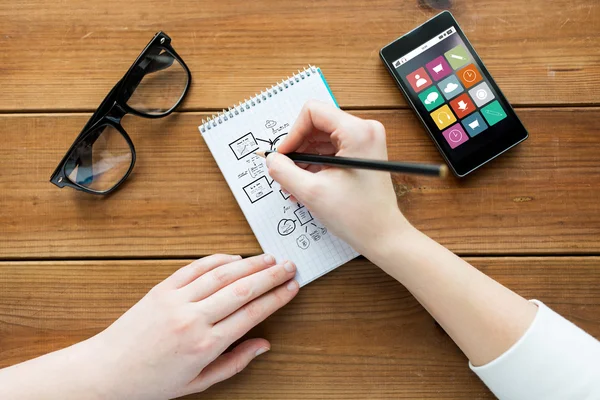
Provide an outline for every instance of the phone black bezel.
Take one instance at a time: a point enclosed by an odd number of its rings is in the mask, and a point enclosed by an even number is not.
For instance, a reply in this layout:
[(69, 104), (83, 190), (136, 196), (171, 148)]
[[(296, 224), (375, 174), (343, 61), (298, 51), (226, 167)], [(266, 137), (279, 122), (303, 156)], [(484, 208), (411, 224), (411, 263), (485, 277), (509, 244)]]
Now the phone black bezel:
[[(432, 140), (456, 176), (462, 177), (477, 169), (528, 138), (528, 133), (512, 107), (498, 86), (479, 56), (450, 12), (444, 11), (384, 47), (380, 51), (380, 57), (408, 102), (418, 116)], [(430, 116), (421, 114), (409, 95), (409, 89), (404, 83), (396, 70), (393, 66), (393, 62), (452, 26), (456, 28), (458, 34), (471, 54), (475, 63), (493, 91), (497, 94), (497, 98), (507, 113), (508, 119), (514, 122), (494, 141), (489, 143), (470, 156), (459, 160), (452, 159), (452, 153), (446, 151), (439, 141), (444, 139), (441, 135), (436, 136), (424, 118)]]

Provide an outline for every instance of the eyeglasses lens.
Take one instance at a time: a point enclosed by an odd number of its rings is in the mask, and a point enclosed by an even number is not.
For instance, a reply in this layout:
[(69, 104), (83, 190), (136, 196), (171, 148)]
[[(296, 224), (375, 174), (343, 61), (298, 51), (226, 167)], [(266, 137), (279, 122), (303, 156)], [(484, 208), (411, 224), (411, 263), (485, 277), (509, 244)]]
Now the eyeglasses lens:
[(131, 147), (119, 130), (110, 125), (104, 125), (92, 132), (81, 145), (74, 149), (65, 167), (65, 173), (72, 182), (98, 192), (104, 192), (109, 190), (120, 182), (130, 169), (133, 158)]

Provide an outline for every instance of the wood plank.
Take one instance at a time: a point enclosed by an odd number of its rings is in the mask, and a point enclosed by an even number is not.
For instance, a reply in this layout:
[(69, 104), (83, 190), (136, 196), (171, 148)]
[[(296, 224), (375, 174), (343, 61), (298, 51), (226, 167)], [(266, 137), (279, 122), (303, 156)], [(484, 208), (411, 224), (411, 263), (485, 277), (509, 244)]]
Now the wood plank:
[[(0, 117), (3, 144), (0, 151), (0, 258), (177, 257), (195, 257), (221, 251), (245, 254), (261, 252), (258, 244), (196, 127), (203, 115), (184, 113), (165, 119), (152, 121), (133, 117), (123, 122), (136, 146), (138, 161), (129, 181), (111, 197), (103, 198), (67, 189), (60, 190), (46, 181), (86, 119), (84, 115), (13, 115)], [(600, 109), (531, 109), (518, 112), (531, 134), (530, 139), (467, 179), (440, 179), (395, 175), (394, 180), (401, 208), (415, 225), (451, 249), (462, 254), (505, 254), (600, 253), (600, 165), (597, 160), (600, 149)], [(357, 112), (358, 116), (380, 120), (387, 126), (390, 158), (402, 160), (441, 162), (441, 157), (409, 110)]]
[(292, 0), (266, 2), (212, 1), (165, 1), (74, 0), (57, 7), (50, 7), (42, 0), (0, 3), (2, 59), (0, 82), (4, 95), (0, 97), (0, 110), (93, 110), (120, 78), (155, 32), (161, 29), (172, 36), (174, 46), (188, 64), (194, 76), (193, 87), (185, 109), (222, 109), (252, 94), (310, 63), (322, 67), (341, 105), (345, 107), (398, 107), (406, 104), (379, 59), (378, 52), (380, 48), (438, 13), (426, 4), (447, 3), (509, 100), (517, 104), (597, 104), (600, 79), (600, 3), (588, 0), (470, 1), (450, 2), (381, 0), (377, 1), (347, 0), (307, 2)]
[[(444, 398), (467, 399), (492, 397), (467, 367), (466, 359), (448, 337), (403, 286), (363, 258), (349, 263), (304, 288), (292, 303), (251, 332), (251, 336), (267, 337), (272, 343), (272, 351), (255, 362), (239, 376), (210, 390), (199, 399), (331, 399)], [(143, 296), (153, 285), (187, 262), (182, 260), (133, 261), (9, 262), (0, 263), (0, 367), (13, 364), (84, 339), (100, 331)], [(539, 299), (596, 337), (600, 337), (600, 257), (556, 257), (538, 258), (519, 257), (515, 258), (469, 258), (472, 264), (525, 297)]]

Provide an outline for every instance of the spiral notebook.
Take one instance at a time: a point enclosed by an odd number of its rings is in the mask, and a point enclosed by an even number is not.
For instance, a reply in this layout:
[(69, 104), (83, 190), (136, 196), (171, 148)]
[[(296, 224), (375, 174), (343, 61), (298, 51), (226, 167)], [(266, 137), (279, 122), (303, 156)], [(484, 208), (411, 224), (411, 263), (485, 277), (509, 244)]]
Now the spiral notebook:
[(354, 258), (358, 255), (348, 244), (336, 237), (301, 204), (290, 201), (289, 195), (281, 191), (279, 186), (268, 174), (264, 160), (253, 153), (258, 150), (275, 150), (288, 133), (305, 102), (314, 99), (337, 104), (320, 69), (310, 66), (296, 74), (206, 121), (202, 121), (199, 129), (264, 252), (274, 255), (278, 262), (288, 259), (294, 261), (297, 266), (297, 279), (301, 287)]

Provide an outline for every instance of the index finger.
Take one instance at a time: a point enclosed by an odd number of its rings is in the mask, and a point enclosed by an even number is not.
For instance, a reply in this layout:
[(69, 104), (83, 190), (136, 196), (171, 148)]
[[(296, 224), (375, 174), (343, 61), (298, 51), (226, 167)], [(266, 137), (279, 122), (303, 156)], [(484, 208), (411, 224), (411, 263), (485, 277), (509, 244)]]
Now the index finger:
[(297, 150), (305, 140), (317, 130), (329, 134), (333, 133), (340, 124), (340, 121), (351, 116), (348, 114), (331, 104), (315, 100), (309, 100), (303, 107), (289, 133), (283, 142), (278, 148), (278, 151), (284, 154), (290, 152)]

